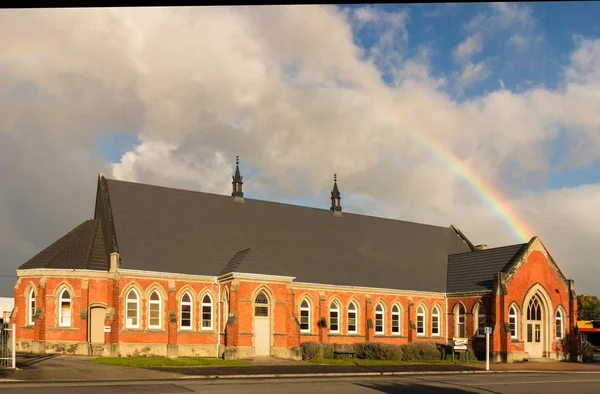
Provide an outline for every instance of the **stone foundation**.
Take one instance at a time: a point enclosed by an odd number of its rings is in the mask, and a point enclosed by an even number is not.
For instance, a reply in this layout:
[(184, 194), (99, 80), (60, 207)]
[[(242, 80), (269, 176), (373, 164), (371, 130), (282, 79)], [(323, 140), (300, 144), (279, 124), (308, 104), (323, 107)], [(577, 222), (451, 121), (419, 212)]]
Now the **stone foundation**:
[(284, 359), (302, 360), (302, 356), (301, 349), (297, 347), (271, 347), (271, 356)]
[(228, 360), (243, 359), (249, 359), (255, 357), (255, 348), (252, 346), (229, 346), (225, 348), (224, 355), (224, 359)]
[(89, 347), (87, 342), (69, 341), (42, 341), (26, 339), (16, 339), (16, 351), (18, 352), (38, 354), (60, 354), (83, 355), (89, 355)]

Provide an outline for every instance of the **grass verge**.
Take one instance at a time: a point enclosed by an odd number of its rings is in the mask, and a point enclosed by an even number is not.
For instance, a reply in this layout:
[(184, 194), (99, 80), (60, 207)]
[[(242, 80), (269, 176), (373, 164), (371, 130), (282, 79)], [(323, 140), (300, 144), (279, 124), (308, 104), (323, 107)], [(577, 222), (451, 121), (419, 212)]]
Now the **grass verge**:
[(183, 366), (238, 366), (251, 365), (251, 362), (236, 360), (225, 360), (218, 358), (203, 358), (195, 357), (171, 359), (164, 357), (101, 357), (93, 359), (93, 362), (103, 364), (109, 364), (143, 368), (146, 367)]
[(471, 360), (467, 362), (463, 361), (441, 360), (417, 361), (405, 361), (383, 360), (361, 359), (347, 360), (349, 359), (317, 359), (313, 360), (308, 360), (308, 362), (315, 364), (340, 365), (397, 365), (420, 364), (479, 364), (485, 361)]

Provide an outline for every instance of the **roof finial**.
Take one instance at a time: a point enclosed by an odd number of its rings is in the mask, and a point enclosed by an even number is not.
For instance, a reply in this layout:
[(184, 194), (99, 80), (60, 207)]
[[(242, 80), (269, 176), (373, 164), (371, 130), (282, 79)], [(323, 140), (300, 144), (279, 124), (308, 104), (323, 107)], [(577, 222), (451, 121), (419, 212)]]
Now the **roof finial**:
[(334, 173), (334, 182), (337, 182), (337, 174)]
[(331, 200), (332, 204), (330, 209), (333, 213), (337, 214), (341, 214), (342, 209), (340, 201), (341, 199), (341, 195), (338, 188), (337, 183), (337, 175), (338, 174), (334, 173), (334, 183), (333, 188), (331, 194)]
[(243, 197), (242, 184), (243, 186), (242, 177), (239, 168), (239, 156), (236, 155), (236, 167), (234, 176), (232, 178), (233, 182), (232, 183), (233, 188), (231, 196), (234, 197), (234, 200), (242, 200), (243, 202)]
[(240, 156), (236, 155), (236, 165), (239, 165), (239, 157)]

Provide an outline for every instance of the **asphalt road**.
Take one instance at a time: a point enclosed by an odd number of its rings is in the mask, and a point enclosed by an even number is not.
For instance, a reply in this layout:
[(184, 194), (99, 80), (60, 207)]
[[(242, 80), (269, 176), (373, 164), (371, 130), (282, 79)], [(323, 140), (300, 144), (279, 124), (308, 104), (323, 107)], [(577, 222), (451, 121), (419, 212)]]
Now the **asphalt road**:
[(414, 375), (409, 376), (354, 378), (300, 378), (278, 379), (228, 379), (218, 380), (196, 379), (185, 379), (156, 381), (120, 382), (100, 384), (75, 383), (71, 384), (40, 384), (28, 383), (0, 385), (0, 392), (19, 394), (30, 393), (58, 394), (69, 393), (101, 394), (132, 393), (154, 394), (163, 393), (194, 393), (199, 392), (208, 394), (279, 393), (285, 394), (306, 393), (350, 394), (405, 393), (424, 394), (428, 393), (451, 394), (480, 393), (490, 394), (494, 393), (519, 394), (532, 393), (559, 394), (600, 393), (600, 373), (586, 374), (560, 373), (545, 374), (537, 373), (495, 373), (491, 374)]

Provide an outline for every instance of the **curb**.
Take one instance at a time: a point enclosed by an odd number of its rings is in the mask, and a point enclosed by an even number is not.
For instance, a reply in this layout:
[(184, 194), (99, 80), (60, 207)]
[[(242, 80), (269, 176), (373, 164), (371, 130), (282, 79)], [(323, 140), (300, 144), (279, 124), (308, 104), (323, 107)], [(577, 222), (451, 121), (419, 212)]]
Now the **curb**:
[(563, 374), (600, 374), (600, 371), (550, 371), (528, 370), (468, 370), (466, 371), (424, 371), (402, 372), (367, 372), (345, 373), (310, 373), (296, 374), (292, 373), (282, 374), (249, 374), (227, 375), (193, 375), (170, 378), (132, 379), (114, 380), (79, 380), (75, 379), (71, 380), (28, 380), (0, 379), (0, 384), (24, 384), (77, 383), (105, 383), (109, 382), (115, 384), (126, 382), (145, 382), (158, 381), (181, 380), (200, 380), (211, 379), (215, 380), (240, 379), (265, 379), (288, 378), (307, 378), (330, 377), (360, 377), (393, 376), (428, 375), (480, 374), (507, 373), (523, 373), (546, 374), (560, 373)]

